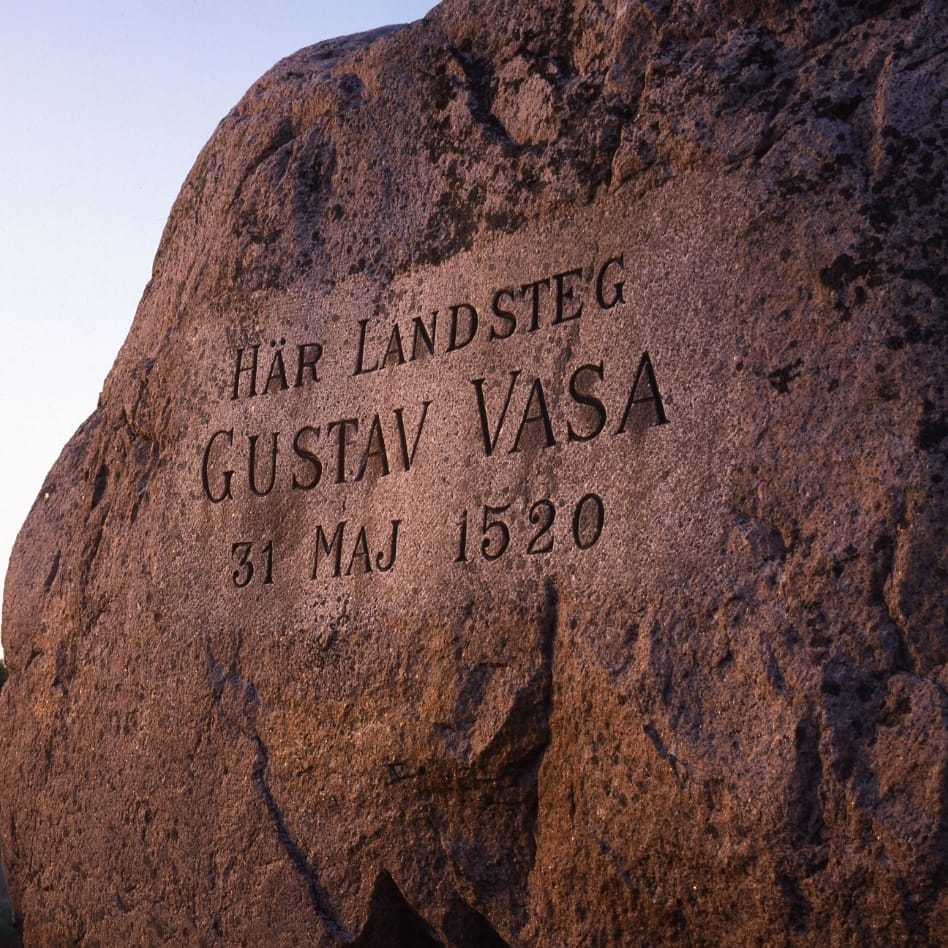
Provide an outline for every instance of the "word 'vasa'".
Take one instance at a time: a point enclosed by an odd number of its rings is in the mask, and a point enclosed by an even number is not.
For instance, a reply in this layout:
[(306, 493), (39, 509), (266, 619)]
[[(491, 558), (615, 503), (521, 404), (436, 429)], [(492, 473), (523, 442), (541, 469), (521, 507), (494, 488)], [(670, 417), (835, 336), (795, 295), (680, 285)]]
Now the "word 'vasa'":
[[(367, 422), (354, 417), (335, 420), (323, 426), (306, 425), (298, 429), (288, 445), (280, 432), (236, 436), (234, 428), (217, 430), (210, 438), (203, 453), (201, 476), (204, 495), (212, 504), (231, 499), (244, 488), (256, 497), (267, 496), (281, 480), (295, 491), (308, 491), (318, 487), (328, 470), (335, 484), (361, 481), (368, 473), (384, 477), (398, 470), (409, 473), (416, 457), (431, 403), (425, 400), (416, 413), (417, 423), (408, 421), (403, 406), (391, 410), (392, 420), (378, 412)], [(329, 443), (331, 460), (326, 465), (318, 452), (321, 443)], [(361, 453), (353, 450), (361, 444)]]
[(433, 311), (429, 319), (415, 317), (405, 329), (397, 322), (392, 323), (390, 329), (381, 333), (370, 329), (370, 319), (359, 320), (354, 376), (388, 369), (420, 359), (464, 349), (482, 332), (491, 343), (508, 339), (517, 331), (534, 332), (542, 325), (558, 326), (578, 319), (589, 310), (609, 311), (624, 301), (623, 256), (619, 255), (597, 265), (560, 272), (526, 283), (502, 287), (492, 291), (489, 305), (480, 304), (480, 310), (468, 302), (454, 304), (443, 311)]
[[(566, 406), (555, 403), (551, 412), (543, 381), (536, 377), (531, 384), (521, 381), (522, 370), (511, 371), (503, 399), (488, 398), (485, 377), (470, 380), (475, 390), (481, 438), (485, 455), (489, 457), (496, 452), (502, 433), (513, 434), (509, 453), (519, 452), (526, 439), (544, 449), (562, 442), (571, 443), (593, 441), (606, 429), (609, 414), (605, 402), (595, 394), (595, 390), (605, 379), (604, 362), (582, 364), (571, 373), (568, 385), (568, 400)], [(641, 356), (624, 400), (620, 420), (613, 434), (620, 435), (626, 431), (636, 406), (641, 406), (648, 424), (652, 426), (668, 423), (651, 359), (647, 351)], [(515, 429), (506, 423), (508, 418), (517, 419)], [(523, 408), (511, 415), (512, 403)]]

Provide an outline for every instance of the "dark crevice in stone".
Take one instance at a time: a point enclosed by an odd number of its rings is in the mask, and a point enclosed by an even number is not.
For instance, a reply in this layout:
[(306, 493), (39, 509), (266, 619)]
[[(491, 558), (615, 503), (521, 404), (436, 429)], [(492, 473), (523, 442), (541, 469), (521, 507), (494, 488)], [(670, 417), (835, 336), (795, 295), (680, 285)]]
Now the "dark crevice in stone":
[(808, 875), (826, 866), (827, 858), (825, 847), (825, 826), (821, 796), (823, 765), (820, 749), (820, 733), (818, 725), (809, 717), (798, 723), (795, 733), (795, 763), (790, 798), (790, 829), (795, 847), (804, 859), (805, 868)]
[(107, 464), (102, 463), (96, 475), (94, 483), (91, 505), (93, 509), (99, 504), (105, 492), (108, 483), (109, 471)]
[(559, 597), (554, 580), (548, 577), (545, 582), (544, 595), (544, 604), (540, 619), (540, 650), (545, 676), (542, 697), (547, 713), (547, 720), (552, 709), (552, 682), (555, 644), (559, 615)]
[(69, 693), (69, 685), (75, 673), (75, 646), (70, 642), (63, 641), (57, 646), (56, 657), (56, 668), (52, 686), (61, 689), (64, 695)]
[(53, 558), (51, 566), (44, 583), (44, 591), (47, 595), (50, 591), (53, 583), (58, 573), (61, 559), (61, 555), (60, 551), (57, 551)]
[(678, 758), (672, 753), (668, 751), (661, 737), (653, 725), (650, 723), (643, 726), (643, 731), (652, 743), (660, 758), (668, 763), (673, 773), (675, 780), (679, 787), (683, 786), (684, 780), (680, 771)]
[(458, 63), (465, 75), (466, 82), (470, 95), (470, 109), (472, 117), (495, 137), (507, 145), (515, 145), (514, 140), (502, 122), (492, 110), (493, 93), (491, 86), (491, 64), (487, 61), (476, 58), (472, 52), (461, 50), (455, 47), (449, 47), (448, 51)]
[(813, 911), (809, 902), (800, 890), (795, 880), (789, 876), (781, 874), (776, 878), (777, 884), (785, 900), (787, 907), (790, 927), (795, 931), (804, 931), (807, 927), (808, 920)]
[(542, 677), (540, 695), (543, 740), (521, 764), (521, 775), (526, 774), (532, 785), (532, 797), (527, 815), (527, 819), (530, 841), (530, 861), (532, 865), (536, 860), (540, 794), (539, 775), (543, 760), (552, 740), (550, 723), (552, 718), (554, 695), (553, 681), (556, 638), (559, 619), (559, 596), (554, 579), (547, 577), (544, 588), (544, 601), (539, 624), (539, 647), (542, 663), (540, 673)]
[[(330, 904), (328, 893), (319, 882), (315, 869), (291, 834), (283, 814), (275, 799), (267, 781), (268, 752), (265, 743), (255, 731), (253, 737), (257, 752), (252, 778), (255, 790), (263, 802), (273, 823), (279, 843), (286, 853), (294, 867), (305, 883), (313, 910), (328, 933), (344, 943), (352, 943), (352, 938), (339, 921)], [(372, 942), (364, 944), (384, 944)]]
[(294, 139), (295, 133), (292, 122), (287, 117), (277, 125), (270, 143), (253, 159), (249, 163), (235, 191), (234, 202), (238, 199), (242, 192), (245, 184), (256, 170), (261, 165), (283, 147)]
[(102, 542), (102, 532), (103, 528), (101, 524), (86, 544), (85, 548), (82, 552), (82, 558), (79, 570), (79, 586), (84, 591), (89, 580), (89, 575), (92, 571), (92, 565), (99, 554), (99, 546)]
[(918, 433), (916, 439), (916, 446), (923, 451), (937, 451), (941, 444), (948, 435), (948, 418), (944, 415), (936, 416), (930, 415), (924, 417), (919, 424)]
[(442, 923), (442, 927), (445, 934), (456, 948), (509, 948), (508, 942), (503, 939), (484, 916), (459, 898), (454, 898)]
[[(254, 723), (258, 697), (253, 683), (241, 677), (238, 671), (238, 663), (243, 644), (243, 633), (239, 628), (236, 632), (233, 654), (226, 666), (215, 657), (209, 645), (207, 649), (208, 668), (211, 680), (213, 706), (226, 724), (251, 739), (257, 752), (252, 772), (252, 783), (272, 822), (278, 842), (304, 883), (314, 912), (328, 934), (342, 943), (348, 944), (353, 940), (334, 912), (327, 892), (320, 882), (315, 868), (291, 833), (285, 817), (271, 790), (267, 777), (269, 758), (268, 750)], [(243, 706), (236, 717), (227, 711), (223, 695), (229, 686), (234, 687)]]
[(431, 948), (444, 945), (431, 927), (408, 903), (388, 872), (383, 869), (376, 879), (370, 902), (368, 918), (360, 934), (351, 944), (359, 948)]
[(790, 385), (800, 374), (800, 370), (802, 366), (802, 360), (798, 358), (793, 362), (778, 368), (768, 373), (767, 378), (773, 388), (780, 394), (787, 394), (790, 390)]

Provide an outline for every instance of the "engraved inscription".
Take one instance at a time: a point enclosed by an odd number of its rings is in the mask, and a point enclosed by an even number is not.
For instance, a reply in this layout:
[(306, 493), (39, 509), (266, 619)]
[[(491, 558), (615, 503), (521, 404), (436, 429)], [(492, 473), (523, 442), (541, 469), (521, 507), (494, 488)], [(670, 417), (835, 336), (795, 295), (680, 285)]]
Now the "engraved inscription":
[[(270, 341), (270, 347), (273, 351), (266, 362), (261, 359), (261, 343), (240, 347), (236, 351), (231, 400), (289, 390), (290, 387), (299, 388), (305, 384), (318, 382), (317, 364), (322, 356), (322, 346), (317, 343), (303, 343), (295, 346), (295, 360), (291, 359), (291, 369), (288, 377), (285, 352), (286, 338)], [(268, 364), (266, 370), (261, 367)]]
[[(607, 406), (588, 390), (593, 387), (592, 379), (605, 380), (604, 363), (595, 364), (582, 364), (570, 375), (569, 394), (573, 405), (561, 416), (552, 416), (542, 379), (536, 378), (529, 384), (521, 380), (522, 369), (511, 371), (501, 400), (489, 406), (485, 378), (473, 379), (484, 452), (489, 457), (496, 452), (512, 407), (514, 422), (506, 428), (511, 436), (505, 448), (510, 453), (516, 453), (531, 426), (542, 440), (544, 449), (562, 442), (584, 442), (596, 439), (606, 427), (608, 420)], [(633, 374), (619, 423), (612, 434), (619, 435), (626, 431), (632, 413), (636, 406), (647, 406), (652, 419), (650, 424), (659, 425), (668, 423), (650, 356), (644, 351)]]
[[(527, 555), (552, 553), (557, 540), (556, 526), (558, 513), (556, 504), (550, 498), (542, 498), (530, 504), (522, 516), (511, 513), (513, 502), (497, 505), (483, 504), (479, 513), (475, 515), (476, 537), (470, 529), (470, 515), (467, 509), (463, 510), (458, 520), (458, 546), (455, 562), (466, 563), (479, 557), (488, 562), (498, 560), (510, 549), (514, 530), (518, 549), (522, 546)], [(572, 510), (570, 533), (559, 541), (571, 541), (578, 550), (588, 550), (599, 541), (605, 525), (605, 508), (601, 497), (594, 493), (587, 493), (581, 497)], [(524, 528), (527, 522), (536, 528), (530, 532)]]
[[(421, 460), (458, 455), (476, 458), (489, 465), (512, 464), (517, 457), (613, 439), (669, 424), (656, 366), (646, 347), (618, 363), (613, 357), (577, 360), (555, 369), (533, 371), (520, 344), (514, 365), (504, 365), (505, 340), (549, 340), (581, 320), (602, 319), (626, 303), (625, 256), (620, 254), (493, 287), (429, 311), (386, 320), (377, 316), (354, 319), (348, 343), (329, 352), (322, 341), (289, 339), (279, 332), (226, 349), (220, 387), (222, 400), (238, 404), (300, 390), (303, 408), (293, 408), (299, 422), (286, 431), (257, 428), (252, 408), (205, 435), (199, 461), (200, 495), (211, 505), (255, 503), (269, 497), (343, 497), (352, 486), (391, 477), (413, 477)], [(457, 524), (452, 548), (432, 551), (436, 558), (468, 567), (505, 561), (511, 557), (544, 558), (561, 551), (590, 552), (608, 533), (606, 504), (598, 490), (578, 494), (474, 498), (461, 509), (441, 511), (446, 526)], [(277, 576), (322, 582), (394, 572), (409, 525), (403, 515), (389, 516), (384, 526), (347, 517), (313, 522), (308, 563), (279, 570), (273, 539), (238, 538), (229, 543), (228, 581), (235, 590), (274, 586)], [(348, 376), (356, 388), (388, 371), (420, 371), (439, 359), (461, 359), (459, 382), (444, 395), (348, 412), (324, 411), (328, 403), (307, 394), (327, 376)], [(468, 444), (444, 443), (445, 420), (457, 419), (459, 436)], [(475, 350), (488, 372), (464, 374), (464, 362)]]
[(271, 585), (273, 581), (272, 571), (273, 563), (273, 542), (268, 540), (265, 544), (259, 545), (260, 558), (255, 563), (251, 556), (256, 553), (253, 542), (239, 542), (232, 544), (231, 552), (236, 561), (237, 565), (232, 574), (233, 585), (239, 589), (249, 585), (254, 579), (262, 560), (261, 585)]
[[(383, 547), (379, 548), (370, 541), (366, 526), (361, 525), (356, 528), (344, 521), (337, 524), (330, 539), (319, 524), (316, 529), (315, 551), (313, 560), (312, 579), (320, 578), (320, 558), (328, 562), (331, 576), (338, 578), (342, 575), (351, 576), (354, 569), (361, 574), (371, 573), (374, 569), (379, 572), (388, 572), (395, 566), (398, 549), (398, 533), (401, 520), (391, 520), (391, 532)], [(344, 553), (351, 550), (344, 573), (343, 574)], [(354, 541), (350, 539), (354, 529), (356, 534)]]
[(322, 483), (337, 485), (359, 482), (369, 473), (385, 476), (395, 473), (408, 473), (414, 464), (432, 403), (424, 400), (417, 408), (398, 407), (366, 418), (342, 418), (320, 425), (303, 425), (291, 437), (279, 432), (236, 434), (234, 428), (213, 432), (204, 450), (201, 467), (201, 480), (205, 498), (214, 503), (252, 496), (265, 497), (276, 488), (303, 492), (312, 490)]
[(529, 282), (492, 289), (483, 301), (454, 303), (425, 317), (417, 316), (407, 323), (395, 321), (388, 325), (377, 325), (369, 318), (358, 320), (353, 376), (357, 376), (393, 369), (424, 357), (437, 357), (458, 352), (482, 337), (491, 342), (507, 340), (517, 332), (534, 333), (543, 326), (558, 326), (579, 319), (586, 312), (608, 312), (624, 301), (624, 257), (619, 255), (599, 263), (555, 273)]

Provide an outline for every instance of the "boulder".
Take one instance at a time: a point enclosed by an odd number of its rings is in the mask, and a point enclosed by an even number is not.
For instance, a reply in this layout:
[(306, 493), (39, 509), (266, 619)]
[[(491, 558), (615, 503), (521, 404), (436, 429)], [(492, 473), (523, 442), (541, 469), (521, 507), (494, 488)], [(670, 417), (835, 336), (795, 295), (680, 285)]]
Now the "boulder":
[(933, 944), (948, 928), (945, 444), (946, 51), (944, 10), (939, 2), (446, 0), (421, 22), (313, 45), (276, 64), (219, 124), (176, 200), (133, 326), (91, 416), (62, 451), (17, 540), (6, 585), (2, 626), (10, 679), (0, 695), (0, 840), (25, 944), (430, 945)]

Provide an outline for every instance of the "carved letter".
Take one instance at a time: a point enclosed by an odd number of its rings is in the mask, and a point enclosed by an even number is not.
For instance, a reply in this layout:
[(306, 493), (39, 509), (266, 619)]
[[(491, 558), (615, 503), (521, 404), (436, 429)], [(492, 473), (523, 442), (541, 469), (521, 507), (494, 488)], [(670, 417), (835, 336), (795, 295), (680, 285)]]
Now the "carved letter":
[(414, 460), (431, 401), (423, 401), (422, 412), (411, 450), (409, 453), (403, 415), (403, 408), (394, 409), (398, 430), (404, 471), (409, 471)]
[(489, 337), (491, 341), (498, 339), (507, 339), (516, 330), (517, 322), (515, 314), (509, 310), (500, 308), (501, 297), (506, 296), (513, 303), (514, 290), (506, 288), (501, 288), (494, 293), (492, 301), (492, 311), (494, 316), (504, 321), (506, 331), (497, 331), (492, 325), (489, 330)]
[(532, 303), (531, 320), (529, 331), (535, 331), (539, 326), (539, 304), (540, 288), (542, 287), (549, 291), (550, 285), (549, 279), (542, 279), (532, 283), (524, 284), (521, 288), (521, 296), (526, 297), (528, 289), (532, 291)]
[(356, 559), (362, 559), (364, 563), (363, 573), (371, 573), (371, 557), (369, 552), (365, 526), (361, 526), (346, 573), (347, 576), (352, 575), (352, 569)]
[[(478, 324), (478, 315), (474, 307), (469, 304), (463, 303), (450, 306), (451, 320), (449, 335), (449, 344), (446, 351), (450, 352), (465, 347), (473, 340), (477, 332)], [(458, 317), (463, 310), (466, 314), (468, 321), (468, 338), (458, 341)]]
[(233, 429), (216, 431), (212, 436), (205, 450), (202, 463), (202, 483), (205, 494), (211, 503), (217, 503), (227, 499), (232, 499), (231, 482), (234, 472), (226, 469), (223, 473), (224, 488), (223, 492), (216, 496), (212, 493), (209, 481), (209, 465), (210, 455), (214, 444), (218, 437), (225, 436), (229, 447), (233, 445)]
[(302, 446), (301, 439), (306, 433), (311, 433), (317, 438), (321, 437), (319, 427), (305, 426), (298, 431), (293, 442), (293, 449), (295, 454), (312, 466), (311, 480), (305, 483), (299, 480), (294, 472), (292, 476), (292, 486), (294, 490), (306, 491), (315, 487), (321, 479), (322, 471), (322, 465), (317, 455)]
[(246, 350), (242, 347), (237, 350), (237, 356), (232, 395), (232, 400), (236, 400), (239, 396), (239, 391), (241, 375), (248, 373), (250, 377), (250, 383), (248, 397), (256, 396), (256, 390), (255, 386), (256, 378), (259, 345), (248, 347), (252, 354), (250, 366), (243, 366), (243, 355)]
[(604, 310), (612, 308), (624, 301), (623, 291), (624, 280), (613, 284), (614, 293), (611, 300), (607, 301), (604, 294), (604, 281), (606, 273), (610, 266), (617, 265), (621, 271), (624, 267), (623, 254), (606, 261), (599, 270), (596, 282), (596, 296), (599, 306)]
[(392, 520), (392, 532), (389, 553), (389, 558), (387, 564), (383, 562), (383, 553), (379, 552), (376, 556), (376, 568), (381, 572), (387, 572), (391, 570), (395, 563), (397, 555), (398, 530), (401, 520)]
[(317, 577), (320, 553), (320, 548), (327, 557), (335, 551), (335, 558), (333, 572), (333, 577), (339, 577), (341, 572), (342, 541), (347, 521), (341, 521), (336, 528), (331, 543), (327, 541), (321, 525), (317, 525), (316, 543), (312, 576), (313, 580)]
[(263, 490), (258, 489), (256, 482), (256, 446), (259, 436), (253, 435), (248, 437), (249, 449), (249, 460), (248, 464), (249, 484), (251, 491), (258, 496), (265, 496), (272, 491), (275, 481), (277, 467), (278, 439), (278, 432), (273, 432), (272, 438), (269, 485)]
[(564, 315), (564, 303), (573, 301), (574, 292), (573, 288), (565, 285), (565, 281), (572, 277), (582, 278), (583, 274), (582, 269), (574, 269), (553, 275), (555, 287), (555, 313), (552, 323), (556, 325), (579, 318), (582, 314), (583, 306), (581, 302), (570, 315)]
[(384, 368), (389, 364), (390, 357), (394, 360), (394, 364), (401, 365), (405, 362), (401, 340), (399, 325), (393, 322), (389, 343), (382, 359), (381, 367)]
[(584, 442), (592, 440), (600, 434), (606, 422), (606, 411), (603, 402), (589, 394), (581, 391), (578, 386), (581, 373), (588, 372), (596, 374), (601, 382), (604, 377), (604, 366), (602, 361), (597, 364), (584, 364), (577, 368), (570, 379), (569, 390), (572, 399), (579, 404), (588, 406), (595, 411), (597, 419), (591, 431), (584, 434), (575, 431), (568, 421), (567, 426), (568, 435), (566, 439), (570, 442)]
[(271, 342), (271, 347), (277, 347), (271, 365), (263, 392), (263, 394), (268, 394), (270, 391), (271, 382), (277, 381), (280, 390), (288, 390), (288, 386), (286, 376), (285, 365), (283, 357), (282, 346), (285, 345), (285, 339), (280, 339), (279, 344), (275, 341)]
[[(527, 425), (536, 422), (542, 422), (547, 443), (545, 447), (550, 447), (556, 444), (555, 438), (552, 429), (541, 380), (537, 378), (534, 382), (529, 395), (515, 441), (510, 453), (514, 453), (520, 451), (520, 443)], [(536, 402), (537, 410), (535, 414), (531, 414), (531, 406)]]
[(359, 337), (356, 364), (354, 375), (356, 376), (375, 371), (379, 368), (378, 363), (368, 368), (364, 368), (364, 360), (366, 329), (369, 319), (358, 320), (359, 330)]
[(411, 361), (415, 361), (419, 356), (420, 348), (419, 341), (423, 344), (429, 355), (434, 355), (435, 341), (437, 322), (437, 311), (433, 311), (432, 316), (430, 332), (424, 324), (421, 317), (415, 317), (413, 320), (413, 335)]
[(390, 472), (379, 414), (376, 414), (373, 418), (366, 449), (358, 472), (354, 480), (359, 481), (363, 479), (370, 458), (378, 458), (381, 462), (381, 476), (387, 476)]
[(483, 388), (484, 378), (471, 380), (475, 387), (478, 405), (479, 417), (486, 456), (490, 457), (494, 450), (505, 419), (516, 382), (522, 370), (516, 370), (511, 373), (510, 386), (493, 435), (490, 434)]
[(336, 428), (340, 429), (337, 441), (337, 460), (336, 483), (344, 483), (346, 476), (346, 448), (348, 441), (348, 432), (350, 428), (354, 432), (358, 432), (358, 418), (349, 418), (330, 423), (327, 427), (327, 437)]
[[(656, 419), (652, 427), (668, 423), (652, 365), (647, 351), (645, 351), (640, 359), (619, 428), (615, 431), (616, 435), (623, 433), (631, 411), (634, 404), (652, 402)], [(651, 393), (643, 398), (635, 398), (642, 375), (644, 374)]]
[(323, 353), (323, 347), (317, 343), (310, 343), (297, 346), (298, 357), (296, 378), (294, 387), (298, 388), (302, 386), (304, 369), (309, 369), (312, 382), (319, 382), (316, 365)]

